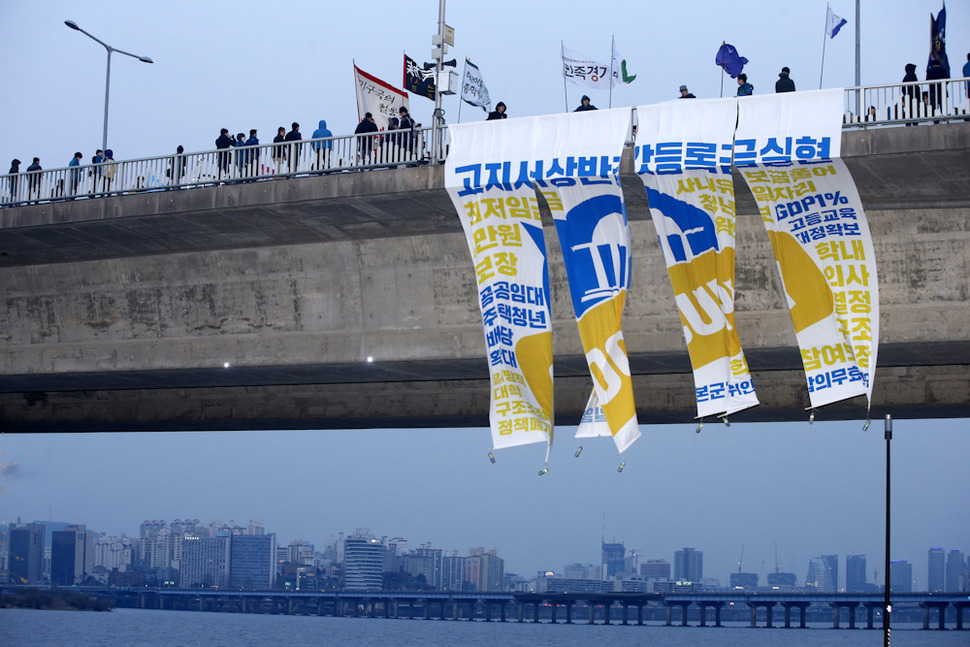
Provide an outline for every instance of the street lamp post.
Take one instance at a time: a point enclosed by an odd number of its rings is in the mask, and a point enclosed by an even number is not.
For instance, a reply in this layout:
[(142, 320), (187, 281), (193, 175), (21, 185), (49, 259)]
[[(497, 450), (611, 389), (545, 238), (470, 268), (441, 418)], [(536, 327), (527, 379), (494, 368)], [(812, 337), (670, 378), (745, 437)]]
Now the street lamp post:
[(117, 52), (137, 59), (145, 63), (153, 63), (152, 59), (146, 56), (141, 56), (115, 48), (109, 45), (78, 26), (74, 21), (66, 20), (65, 24), (72, 29), (79, 31), (106, 48), (107, 52), (106, 82), (105, 93), (104, 116), (102, 150), (107, 150), (108, 115), (111, 59), (111, 53)]

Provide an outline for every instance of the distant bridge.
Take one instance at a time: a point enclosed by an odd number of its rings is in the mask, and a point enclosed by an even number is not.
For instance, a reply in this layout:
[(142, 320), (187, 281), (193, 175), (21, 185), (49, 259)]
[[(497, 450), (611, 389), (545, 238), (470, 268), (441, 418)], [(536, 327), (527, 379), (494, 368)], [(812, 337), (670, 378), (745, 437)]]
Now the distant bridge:
[[(443, 185), (443, 167), (430, 165), (369, 172), (299, 173), (292, 179), (203, 186), (189, 190), (137, 190), (104, 198), (65, 200), (0, 209), (0, 430), (19, 432), (483, 426), (488, 424), (489, 380), (472, 269), (461, 225)], [(877, 254), (882, 317), (873, 414), (899, 417), (970, 417), (970, 122), (910, 126), (845, 130), (841, 152), (856, 181), (869, 218)], [(620, 168), (634, 248), (633, 278), (623, 322), (640, 422), (689, 422), (695, 414), (694, 391), (685, 341), (644, 192), (628, 150)], [(741, 421), (805, 420), (809, 394), (770, 246), (749, 190), (736, 176), (737, 214), (736, 324), (762, 405), (734, 416)], [(553, 296), (556, 423), (577, 424), (590, 392), (590, 382), (549, 212), (544, 208)], [(818, 418), (864, 418), (865, 406), (859, 399), (826, 407)]]
[[(150, 609), (352, 617), (468, 620), (564, 623), (645, 624), (645, 611), (655, 618), (660, 611), (665, 625), (673, 625), (673, 608), (680, 607), (680, 626), (688, 626), (688, 607), (695, 605), (700, 609), (699, 626), (707, 626), (709, 618), (717, 626), (722, 626), (722, 609), (731, 609), (732, 617), (739, 616), (738, 609), (747, 607), (750, 626), (774, 627), (773, 610), (778, 605), (783, 611), (783, 627), (806, 627), (807, 610), (811, 607), (831, 613), (832, 628), (857, 628), (857, 609), (865, 608), (865, 628), (874, 629), (874, 618), (881, 615), (884, 604), (884, 593), (715, 592), (663, 593), (553, 593), (342, 591), (237, 591), (206, 589), (137, 589), (98, 587), (75, 587), (70, 590), (105, 598), (114, 598), (117, 606)], [(944, 630), (947, 607), (954, 606), (956, 630), (964, 630), (964, 610), (970, 607), (970, 596), (966, 593), (893, 593), (890, 598), (896, 615), (905, 606), (922, 608), (923, 629), (930, 629), (932, 612), (937, 614), (937, 629)], [(793, 622), (792, 609), (798, 610), (799, 618)], [(24, 591), (31, 586), (10, 587)]]

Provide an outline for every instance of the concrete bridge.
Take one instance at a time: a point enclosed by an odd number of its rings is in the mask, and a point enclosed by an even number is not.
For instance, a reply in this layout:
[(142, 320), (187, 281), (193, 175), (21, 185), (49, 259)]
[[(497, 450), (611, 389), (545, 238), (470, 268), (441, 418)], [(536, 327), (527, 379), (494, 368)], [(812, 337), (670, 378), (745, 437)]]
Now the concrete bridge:
[[(490, 389), (473, 273), (460, 223), (443, 186), (443, 167), (425, 167), (352, 172), (10, 207), (0, 210), (0, 430), (28, 432), (115, 430), (163, 430), (486, 426)], [(842, 150), (866, 207), (878, 256), (882, 317), (873, 416), (968, 417), (970, 409), (970, 122), (844, 132)], [(623, 322), (641, 423), (691, 422), (695, 404), (686, 345), (645, 196), (628, 150), (621, 170), (635, 251), (632, 285)], [(736, 322), (762, 406), (734, 416), (741, 421), (805, 419), (809, 400), (792, 327), (768, 241), (747, 188), (736, 175), (737, 232)], [(591, 388), (551, 218), (545, 210), (553, 300), (557, 424), (577, 424)], [(858, 399), (823, 409), (818, 419), (865, 418), (864, 404)]]

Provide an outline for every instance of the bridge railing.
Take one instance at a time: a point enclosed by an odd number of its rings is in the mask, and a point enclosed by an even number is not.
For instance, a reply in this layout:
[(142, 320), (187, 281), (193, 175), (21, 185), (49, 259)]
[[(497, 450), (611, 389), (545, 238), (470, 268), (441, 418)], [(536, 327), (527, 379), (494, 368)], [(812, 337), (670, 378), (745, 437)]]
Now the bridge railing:
[(970, 120), (970, 100), (968, 96), (969, 78), (914, 82), (846, 88), (844, 96), (844, 128), (849, 129), (865, 128), (882, 125), (915, 125), (919, 123), (933, 123)]
[(412, 132), (400, 130), (336, 137), (195, 152), (36, 171), (28, 171), (0, 176), (0, 204), (10, 206), (185, 188), (361, 170), (423, 165), (431, 162), (428, 146), (431, 139), (431, 128), (419, 128)]
[[(344, 136), (197, 152), (62, 168), (0, 176), (0, 206), (12, 206), (224, 184), (261, 181), (281, 178), (442, 163), (431, 151), (432, 128), (421, 128), (414, 131), (384, 131), (374, 134)], [(969, 77), (942, 81), (879, 85), (845, 89), (843, 128), (850, 129), (970, 120), (968, 97)], [(864, 106), (860, 116), (858, 106)]]

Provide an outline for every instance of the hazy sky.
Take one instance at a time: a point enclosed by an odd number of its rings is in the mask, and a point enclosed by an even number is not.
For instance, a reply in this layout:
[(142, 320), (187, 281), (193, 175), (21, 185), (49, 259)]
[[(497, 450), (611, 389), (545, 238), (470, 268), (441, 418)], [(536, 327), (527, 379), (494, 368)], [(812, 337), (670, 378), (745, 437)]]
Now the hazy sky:
[[(587, 442), (579, 460), (568, 428), (559, 430), (549, 474), (539, 477), (543, 451), (538, 445), (497, 452), (497, 464), (489, 464), (487, 430), (36, 435), (0, 435), (0, 462), (13, 461), (0, 495), (0, 521), (46, 519), (86, 523), (94, 530), (135, 535), (141, 520), (187, 518), (244, 522), (257, 517), (284, 542), (301, 538), (321, 546), (332, 536), (359, 528), (465, 553), (471, 545), (497, 549), (511, 571), (528, 574), (574, 562), (598, 562), (601, 532), (622, 541), (646, 558), (666, 558), (685, 545), (704, 550), (705, 575), (728, 579), (744, 543), (744, 571), (766, 574), (774, 568), (776, 541), (780, 567), (804, 579), (809, 558), (822, 554), (865, 554), (882, 579), (884, 445), (881, 420), (863, 434), (859, 423), (707, 425), (699, 436), (692, 425), (644, 427), (644, 436), (624, 456), (628, 467), (620, 474), (611, 441)], [(88, 160), (102, 140), (105, 49), (62, 23), (68, 18), (113, 46), (155, 59), (151, 66), (117, 54), (112, 57), (109, 145), (120, 159), (166, 154), (182, 143), (188, 151), (211, 149), (222, 126), (236, 132), (258, 127), (262, 141), (269, 143), (277, 126), (299, 120), (307, 137), (322, 117), (336, 135), (351, 133), (357, 121), (351, 62), (391, 83), (400, 83), (403, 51), (420, 62), (430, 59), (430, 36), (437, 28), (438, 2), (374, 1), (362, 8), (331, 2), (171, 2), (151, 5), (109, 0), (91, 3), (0, 1), (4, 91), (0, 95), (0, 162), (40, 156), (45, 169), (65, 166), (76, 149)], [(771, 92), (780, 67), (787, 64), (799, 89), (818, 88), (825, 1), (516, 2), (450, 2), (446, 21), (455, 29), (456, 46), (448, 56), (473, 58), (494, 100), (507, 102), (511, 117), (563, 111), (560, 44), (607, 61), (612, 34), (638, 80), (613, 93), (613, 106), (646, 104), (673, 99), (681, 82), (700, 98), (718, 96), (721, 74), (712, 59), (724, 39), (751, 61), (746, 69), (756, 93)], [(926, 583), (926, 554), (930, 545), (970, 550), (966, 421), (897, 421), (894, 445), (894, 559), (910, 559), (920, 586)], [(930, 14), (940, 10), (941, 0), (865, 0), (862, 4), (862, 84), (898, 83), (910, 61), (924, 77)], [(854, 2), (835, 0), (832, 8), (850, 22), (826, 47), (825, 88), (854, 84)], [(956, 77), (970, 50), (970, 1), (951, 0), (948, 5), (948, 54)], [(430, 124), (431, 101), (411, 96), (412, 113)], [(446, 98), (447, 121), (458, 120), (458, 99)], [(483, 120), (483, 111), (465, 105), (461, 120)], [(584, 90), (569, 86), (569, 109), (574, 108)], [(591, 93), (593, 103), (606, 108), (607, 93)], [(726, 79), (725, 94), (735, 93), (737, 85)]]
[[(112, 55), (109, 144), (118, 160), (167, 154), (181, 144), (189, 151), (211, 150), (222, 126), (234, 133), (257, 128), (262, 142), (271, 142), (277, 127), (297, 120), (308, 137), (323, 118), (335, 134), (351, 134), (357, 122), (352, 63), (392, 84), (401, 85), (403, 51), (419, 62), (430, 61), (431, 35), (437, 31), (438, 1), (375, 0), (362, 7), (319, 1), (176, 0), (148, 5), (120, 0), (0, 2), (0, 42), (4, 43), (3, 72), (5, 90), (0, 96), (0, 173), (15, 155), (26, 163), (36, 154), (46, 169), (66, 166), (77, 149), (87, 162), (102, 141), (106, 51), (97, 43), (63, 24), (68, 18), (110, 45), (155, 60), (152, 66), (119, 54)], [(447, 54), (461, 62), (467, 55), (478, 65), (494, 102), (505, 101), (511, 117), (564, 111), (560, 43), (592, 58), (608, 61), (611, 35), (638, 79), (613, 91), (613, 106), (649, 104), (676, 98), (681, 83), (702, 99), (718, 96), (721, 73), (713, 60), (722, 40), (733, 44), (750, 62), (745, 70), (757, 93), (771, 93), (780, 68), (787, 64), (799, 89), (818, 88), (826, 2), (819, 0), (684, 0), (677, 2), (493, 0), (447, 3), (446, 22), (455, 29), (455, 47)], [(922, 80), (929, 51), (929, 17), (940, 10), (943, 0), (862, 0), (862, 84), (898, 83), (908, 62), (916, 63)], [(824, 87), (854, 86), (854, 1), (833, 0), (832, 9), (850, 22), (826, 45)], [(948, 2), (948, 53), (957, 76), (970, 49), (970, 0)], [(412, 114), (429, 126), (433, 102), (412, 95)], [(458, 98), (445, 97), (446, 120), (458, 121)], [(483, 110), (464, 105), (461, 120), (484, 120)], [(579, 104), (582, 88), (569, 85), (569, 109)], [(602, 108), (609, 104), (607, 92), (591, 92), (592, 102)], [(724, 93), (734, 95), (737, 84), (727, 77)]]
[[(176, 433), (125, 433), (70, 435), (0, 435), (0, 462), (18, 462), (7, 474), (0, 497), (0, 522), (17, 519), (83, 522), (92, 530), (136, 536), (144, 519), (196, 518), (241, 523), (257, 517), (285, 543), (301, 538), (320, 547), (339, 532), (365, 527), (378, 535), (405, 537), (414, 548), (424, 542), (466, 554), (469, 547), (495, 548), (506, 561), (506, 570), (532, 576), (539, 568), (560, 571), (567, 562), (599, 563), (604, 517), (606, 538), (625, 542), (645, 559), (673, 559), (674, 551), (687, 545), (704, 551), (704, 575), (728, 580), (744, 544), (744, 571), (766, 574), (774, 569), (776, 541), (780, 569), (794, 571), (803, 582), (810, 558), (823, 554), (866, 554), (868, 575), (883, 571), (885, 443), (880, 420), (863, 433), (861, 422), (707, 424), (699, 435), (693, 425), (642, 427), (644, 435), (622, 456), (627, 465), (622, 473), (611, 439), (585, 439), (582, 456), (575, 458), (574, 428), (559, 428), (547, 475), (539, 476), (545, 449), (536, 445), (497, 451), (495, 465), (487, 457), (490, 439), (487, 429)], [(927, 550), (933, 545), (970, 551), (970, 473), (967, 469), (967, 420), (893, 421), (893, 559), (910, 559), (919, 585), (926, 585)]]

